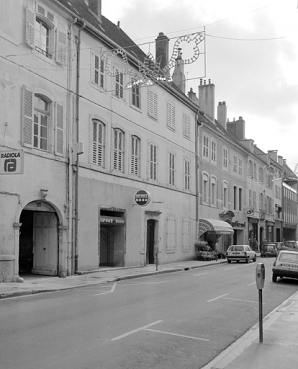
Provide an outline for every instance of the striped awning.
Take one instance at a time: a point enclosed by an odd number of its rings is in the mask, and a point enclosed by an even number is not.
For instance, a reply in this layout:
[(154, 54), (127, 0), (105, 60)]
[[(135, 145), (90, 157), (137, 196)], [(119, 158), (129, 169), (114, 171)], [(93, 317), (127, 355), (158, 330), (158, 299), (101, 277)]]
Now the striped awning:
[(228, 223), (224, 221), (215, 219), (200, 219), (199, 222), (199, 237), (204, 233), (208, 231), (212, 231), (218, 234), (228, 234), (230, 235), (234, 233), (232, 226)]

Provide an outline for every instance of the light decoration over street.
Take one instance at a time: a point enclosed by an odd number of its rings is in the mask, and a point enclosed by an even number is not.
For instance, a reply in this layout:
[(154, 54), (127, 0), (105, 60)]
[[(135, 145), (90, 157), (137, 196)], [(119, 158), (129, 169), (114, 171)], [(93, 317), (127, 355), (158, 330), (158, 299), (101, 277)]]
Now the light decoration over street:
[[(128, 53), (122, 48), (118, 48), (112, 51), (104, 51), (101, 56), (104, 62), (104, 69), (107, 75), (114, 77), (119, 73), (131, 76), (134, 81), (129, 82), (126, 86), (127, 88), (131, 88), (135, 85), (152, 85), (159, 82), (163, 82), (168, 83), (172, 81), (169, 71), (175, 67), (177, 56), (178, 58), (178, 50), (181, 49), (181, 44), (185, 43), (189, 44), (193, 43), (192, 54), (188, 59), (182, 59), (184, 64), (193, 64), (200, 56), (199, 44), (205, 40), (205, 31), (195, 33), (181, 36), (174, 43), (172, 54), (167, 65), (162, 70), (160, 67), (160, 60), (155, 61), (153, 56), (149, 51), (143, 61), (138, 60), (138, 69), (137, 71), (131, 68), (128, 61)], [(110, 58), (120, 55), (124, 63), (124, 67), (117, 70), (112, 68)]]

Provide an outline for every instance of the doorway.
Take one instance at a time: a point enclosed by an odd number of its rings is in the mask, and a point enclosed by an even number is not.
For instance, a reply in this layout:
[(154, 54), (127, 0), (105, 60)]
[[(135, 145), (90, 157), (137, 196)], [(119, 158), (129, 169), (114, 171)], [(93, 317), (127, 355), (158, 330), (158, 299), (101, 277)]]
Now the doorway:
[(147, 222), (147, 233), (146, 252), (146, 264), (154, 264), (155, 262), (154, 252), (155, 246), (155, 225), (156, 221), (152, 219), (149, 219)]
[(58, 222), (56, 214), (53, 212), (37, 212), (23, 209), (20, 218), (22, 225), (20, 229), (19, 252), (19, 274), (36, 274), (58, 276)]
[(114, 264), (114, 257), (113, 259), (114, 251), (114, 238), (115, 234), (113, 226), (101, 226), (100, 229), (100, 266), (113, 266)]

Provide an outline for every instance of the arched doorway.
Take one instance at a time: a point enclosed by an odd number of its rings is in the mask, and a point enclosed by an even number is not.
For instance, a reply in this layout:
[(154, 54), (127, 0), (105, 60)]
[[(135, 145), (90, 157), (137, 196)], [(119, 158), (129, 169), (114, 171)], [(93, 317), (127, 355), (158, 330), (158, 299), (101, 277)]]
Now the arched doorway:
[(22, 224), (20, 228), (19, 249), (19, 275), (26, 274), (36, 274), (58, 276), (58, 252), (59, 248), (58, 241), (58, 220), (57, 215), (53, 207), (48, 203), (41, 201), (37, 201), (28, 204), (23, 210), (20, 216), (20, 223)]

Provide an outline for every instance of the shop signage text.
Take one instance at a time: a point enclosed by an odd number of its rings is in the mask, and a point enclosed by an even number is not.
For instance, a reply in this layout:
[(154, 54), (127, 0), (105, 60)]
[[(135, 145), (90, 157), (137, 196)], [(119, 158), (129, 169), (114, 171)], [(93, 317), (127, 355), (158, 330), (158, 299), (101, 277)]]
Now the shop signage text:
[(0, 174), (21, 174), (23, 173), (24, 165), (24, 152), (19, 150), (10, 150), (8, 151), (4, 151), (0, 152)]
[(150, 193), (147, 191), (143, 190), (139, 190), (135, 195), (135, 202), (140, 206), (146, 206), (150, 203), (151, 197)]

